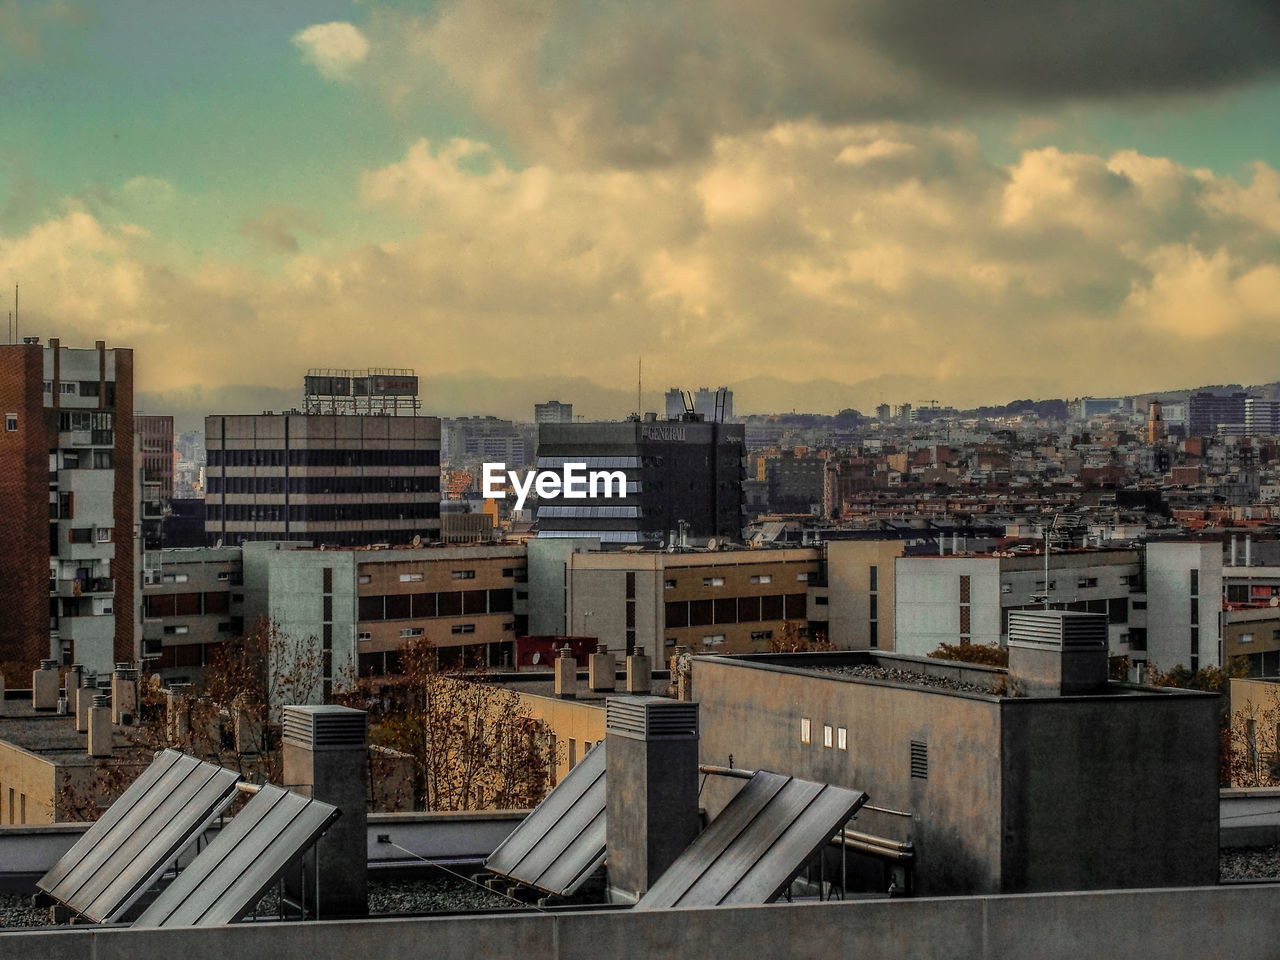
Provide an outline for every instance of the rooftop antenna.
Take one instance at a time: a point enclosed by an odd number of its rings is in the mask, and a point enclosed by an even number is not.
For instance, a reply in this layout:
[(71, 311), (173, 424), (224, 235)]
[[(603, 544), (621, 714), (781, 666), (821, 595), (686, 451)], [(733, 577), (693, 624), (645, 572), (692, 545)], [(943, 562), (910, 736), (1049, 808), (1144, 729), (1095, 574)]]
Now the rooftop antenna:
[(15, 282), (15, 292), (13, 318), (13, 332), (14, 342), (17, 342), (19, 337), (19, 323), (18, 300), (18, 294), (19, 286)]
[(642, 354), (638, 359), (637, 390), (637, 417), (643, 417), (642, 392)]

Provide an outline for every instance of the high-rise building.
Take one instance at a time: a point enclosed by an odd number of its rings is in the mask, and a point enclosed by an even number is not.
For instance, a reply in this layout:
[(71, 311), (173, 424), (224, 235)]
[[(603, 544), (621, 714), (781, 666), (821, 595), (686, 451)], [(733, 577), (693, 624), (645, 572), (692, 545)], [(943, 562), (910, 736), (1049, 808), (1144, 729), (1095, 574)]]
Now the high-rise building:
[(1246, 432), (1249, 436), (1271, 436), (1280, 435), (1280, 400), (1267, 400), (1249, 397), (1245, 401), (1244, 421)]
[(1155, 443), (1162, 442), (1166, 437), (1161, 401), (1157, 399), (1152, 399), (1149, 405), (1147, 438), (1149, 443)]
[(1191, 435), (1216, 435), (1221, 424), (1243, 426), (1245, 422), (1245, 404), (1250, 395), (1245, 392), (1238, 391), (1230, 394), (1219, 394), (1203, 391), (1189, 396), (1187, 403), (1188, 430)]
[(439, 500), (440, 420), (432, 417), (343, 414), (308, 415), (294, 413), (206, 417), (205, 426), (207, 455), (206, 535), (229, 546), (250, 540), (305, 540), (320, 544), (352, 546), (380, 543), (407, 544), (417, 535), (424, 541), (440, 540)]
[(138, 439), (138, 449), (141, 489), (141, 500), (139, 518), (144, 551), (161, 549), (163, 520), (174, 497), (175, 455), (173, 417), (135, 414), (134, 424)]
[(84, 663), (86, 670), (102, 673), (134, 657), (134, 492), (133, 357), (131, 349), (107, 349), (101, 340), (91, 349), (64, 348), (56, 338), (43, 347), (35, 337), (21, 344), (0, 346), (0, 408), (5, 424), (0, 436), (0, 624), (0, 663), (12, 663), (19, 672), (36, 668), (42, 659)]
[(562, 403), (555, 400), (551, 400), (545, 403), (535, 403), (534, 408), (534, 422), (538, 424), (545, 423), (573, 423), (573, 405), (569, 403)]
[(537, 515), (538, 537), (598, 537), (605, 543), (658, 543), (682, 529), (688, 537), (741, 537), (743, 497), (742, 482), (745, 476), (745, 427), (711, 422), (666, 422), (654, 420), (539, 425), (537, 469), (562, 471), (566, 463), (585, 463), (585, 470), (622, 471), (626, 477), (626, 497), (578, 499), (540, 498)]

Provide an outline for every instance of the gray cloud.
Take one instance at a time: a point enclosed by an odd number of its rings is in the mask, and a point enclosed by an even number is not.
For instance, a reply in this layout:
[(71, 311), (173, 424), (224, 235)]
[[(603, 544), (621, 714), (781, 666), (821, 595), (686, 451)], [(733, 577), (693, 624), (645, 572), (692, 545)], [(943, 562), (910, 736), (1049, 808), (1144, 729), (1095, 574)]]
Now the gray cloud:
[(368, 29), (388, 82), (403, 96), (413, 74), (404, 51), (431, 62), (431, 87), (418, 90), (435, 96), (440, 71), (491, 122), (531, 156), (563, 163), (600, 163), (633, 167), (664, 164), (703, 153), (719, 135), (763, 128), (784, 120), (813, 117), (832, 123), (955, 117), (973, 108), (1217, 91), (1280, 73), (1280, 6), (1268, 0), (805, 0), (784, 4), (763, 0), (654, 5), (624, 0), (514, 4), (488, 0), (454, 1), (429, 18), (377, 10)]

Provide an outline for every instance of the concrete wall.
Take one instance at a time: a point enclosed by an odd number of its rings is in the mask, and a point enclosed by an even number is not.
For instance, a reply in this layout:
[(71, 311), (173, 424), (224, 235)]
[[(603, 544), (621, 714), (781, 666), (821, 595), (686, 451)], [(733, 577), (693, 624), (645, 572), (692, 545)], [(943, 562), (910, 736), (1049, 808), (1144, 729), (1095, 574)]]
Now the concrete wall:
[[(520, 706), (533, 718), (544, 722), (555, 737), (556, 768), (553, 782), (558, 783), (576, 763), (581, 761), (587, 750), (605, 739), (605, 717), (604, 700), (580, 701), (527, 693), (515, 690), (520, 699)], [(583, 674), (578, 682), (585, 688), (588, 678)]]
[(1218, 697), (1172, 691), (1146, 695), (1002, 700), (1002, 887), (1005, 892), (1212, 884), (1218, 877)]
[(529, 634), (535, 636), (562, 636), (568, 633), (566, 615), (566, 562), (571, 553), (600, 549), (599, 539), (536, 538), (527, 542)]
[(165, 930), (81, 927), (0, 933), (0, 955), (54, 960), (88, 957), (103, 960), (180, 956), (187, 960), (219, 960), (231, 956), (317, 959), (418, 955), (429, 944), (431, 956), (445, 960), (601, 960), (638, 960), (656, 957), (710, 957), (747, 951), (754, 960), (800, 957), (875, 957), (890, 960), (1077, 960), (1081, 957), (1157, 957), (1168, 960), (1231, 956), (1232, 960), (1273, 959), (1280, 936), (1280, 915), (1273, 909), (1280, 886), (1266, 884), (1150, 891), (1119, 891), (1003, 897), (887, 900), (642, 912), (628, 911), (578, 912), (325, 922), (245, 924), (209, 929)]
[(985, 644), (1000, 643), (1002, 629), (1000, 598), (1001, 559), (993, 557), (942, 556), (899, 558), (894, 563), (895, 590), (894, 603), (895, 651), (923, 657), (943, 644), (959, 643), (961, 635), (961, 577), (970, 576), (970, 642)]
[[(1222, 587), (1223, 573), (1221, 543), (1151, 543), (1146, 548), (1148, 661), (1163, 670), (1170, 670), (1176, 665), (1201, 668), (1219, 664), (1220, 642), (1218, 622), (1222, 604)], [(1191, 570), (1198, 570), (1198, 618), (1193, 622), (1191, 612), (1190, 574)], [(1198, 660), (1191, 647), (1192, 625), (1199, 627)]]
[[(859, 815), (857, 829), (916, 844), (918, 893), (994, 892), (1000, 890), (1000, 752), (999, 701), (996, 697), (954, 694), (948, 690), (864, 682), (785, 667), (698, 658), (693, 661), (693, 689), (702, 715), (701, 763), (736, 766), (770, 770), (866, 791), (874, 805), (911, 812), (911, 820), (868, 811)], [(741, 782), (709, 778), (701, 796), (710, 816), (717, 814)], [(927, 744), (929, 769), (927, 780), (910, 777), (911, 741)], [(801, 719), (810, 720), (810, 744), (801, 742)], [(824, 747), (824, 727), (833, 727), (833, 748)], [(846, 730), (847, 750), (838, 749), (838, 729)]]

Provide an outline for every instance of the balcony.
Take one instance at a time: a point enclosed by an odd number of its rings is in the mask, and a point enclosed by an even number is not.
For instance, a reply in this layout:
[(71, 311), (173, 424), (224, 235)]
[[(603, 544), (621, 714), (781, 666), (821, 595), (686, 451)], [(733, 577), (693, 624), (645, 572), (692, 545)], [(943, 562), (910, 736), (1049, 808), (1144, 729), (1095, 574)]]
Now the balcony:
[(99, 577), (84, 580), (70, 579), (50, 580), (51, 592), (61, 598), (71, 598), (99, 594), (113, 594), (115, 590), (115, 579), (108, 577)]

